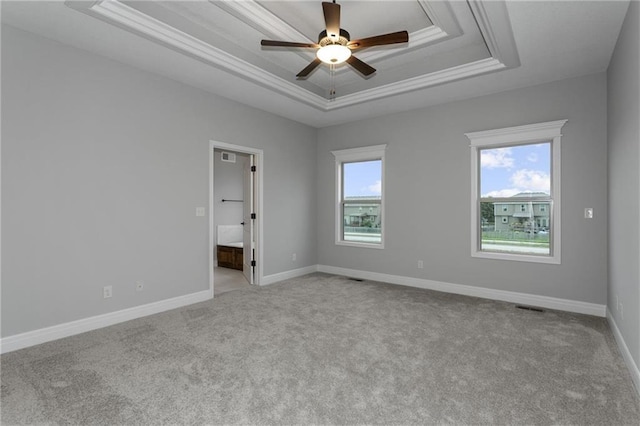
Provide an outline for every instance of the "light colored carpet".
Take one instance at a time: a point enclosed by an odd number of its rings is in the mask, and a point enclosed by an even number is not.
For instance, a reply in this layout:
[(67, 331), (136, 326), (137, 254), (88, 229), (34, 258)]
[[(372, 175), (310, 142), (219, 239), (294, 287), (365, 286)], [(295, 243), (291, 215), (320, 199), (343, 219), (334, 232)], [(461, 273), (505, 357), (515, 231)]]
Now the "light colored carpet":
[(337, 424), (551, 424), (638, 425), (640, 418), (638, 399), (605, 319), (551, 311), (540, 313), (517, 309), (511, 304), (373, 282), (358, 282), (337, 276), (314, 274), (262, 288), (256, 287), (225, 293), (210, 301), (3, 355), (2, 360), (2, 424), (13, 424)]

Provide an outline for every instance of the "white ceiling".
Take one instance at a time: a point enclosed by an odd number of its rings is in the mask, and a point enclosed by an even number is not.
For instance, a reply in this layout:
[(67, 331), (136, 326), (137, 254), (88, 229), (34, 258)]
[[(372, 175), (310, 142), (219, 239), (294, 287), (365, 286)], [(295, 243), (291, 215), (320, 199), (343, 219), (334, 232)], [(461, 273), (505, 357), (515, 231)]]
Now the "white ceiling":
[[(333, 76), (323, 64), (305, 80), (297, 80), (294, 76), (314, 58), (314, 49), (261, 48), (260, 39), (306, 42), (317, 42), (318, 33), (324, 29), (321, 1), (146, 1), (107, 0), (62, 2), (1, 1), (1, 22), (123, 62), (315, 127), (320, 127), (492, 93), (606, 70), (628, 6), (627, 1), (445, 1), (413, 0), (371, 1), (341, 0), (341, 26), (355, 39), (402, 30), (409, 31), (409, 44), (375, 47), (356, 52), (356, 56), (379, 70), (366, 79), (346, 64), (339, 66)], [(336, 88), (336, 99), (328, 99), (329, 88)]]

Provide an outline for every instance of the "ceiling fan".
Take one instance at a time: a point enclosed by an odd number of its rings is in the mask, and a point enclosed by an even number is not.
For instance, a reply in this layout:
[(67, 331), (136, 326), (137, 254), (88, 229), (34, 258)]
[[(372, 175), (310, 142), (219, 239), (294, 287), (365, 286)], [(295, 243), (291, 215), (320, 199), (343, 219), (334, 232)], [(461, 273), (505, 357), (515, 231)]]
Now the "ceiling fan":
[(402, 31), (355, 40), (351, 40), (348, 32), (340, 27), (340, 5), (333, 0), (333, 3), (327, 2), (322, 3), (326, 29), (319, 34), (317, 43), (292, 42), (271, 40), (262, 40), (260, 45), (274, 47), (313, 48), (317, 50), (315, 59), (306, 67), (295, 76), (299, 78), (305, 78), (323, 62), (330, 65), (336, 65), (346, 62), (366, 77), (374, 73), (376, 69), (352, 55), (352, 51), (375, 46), (385, 45), (408, 42), (408, 31)]

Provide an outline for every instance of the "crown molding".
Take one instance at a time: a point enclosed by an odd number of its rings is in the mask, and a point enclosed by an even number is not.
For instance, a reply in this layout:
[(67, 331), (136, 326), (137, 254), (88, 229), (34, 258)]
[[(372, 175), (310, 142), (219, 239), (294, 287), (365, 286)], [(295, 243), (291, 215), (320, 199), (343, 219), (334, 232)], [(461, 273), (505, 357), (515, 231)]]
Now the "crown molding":
[(422, 0), (417, 0), (419, 4), (432, 22), (434, 26), (440, 28), (450, 36), (457, 37), (463, 33), (459, 23), (448, 2), (437, 2)]
[(359, 92), (352, 94), (342, 96), (332, 101), (326, 109), (333, 110), (361, 103), (425, 88), (469, 77), (500, 70), (506, 68), (504, 64), (493, 58), (488, 58), (416, 77)]
[(503, 63), (510, 68), (519, 66), (520, 62), (506, 5), (504, 2), (488, 2), (477, 0), (469, 0), (468, 3), (470, 8), (476, 19), (477, 24), (492, 57)]
[[(309, 91), (289, 81), (268, 72), (252, 64), (137, 10), (117, 0), (94, 2), (81, 8), (75, 8), (119, 26), (165, 46), (226, 71), (237, 75), (246, 80), (272, 90), (285, 96), (325, 112), (376, 100), (457, 80), (509, 68), (498, 58), (489, 58), (461, 65), (358, 92), (330, 100)], [(291, 28), (276, 17), (254, 1), (237, 1), (225, 0), (223, 8), (254, 17), (252, 22), (268, 34), (290, 34)], [(417, 39), (413, 42), (422, 45), (448, 36), (447, 32), (435, 25), (414, 33)], [(502, 35), (501, 31), (494, 31), (486, 18), (480, 26), (483, 33), (490, 34), (491, 40)], [(495, 40), (492, 44), (504, 57), (502, 46)], [(455, 32), (450, 18), (447, 26)], [(428, 3), (420, 1), (424, 8)], [(440, 17), (444, 8), (440, 6)], [(384, 56), (371, 56), (377, 59)], [(441, 18), (429, 18), (433, 20)]]
[(221, 0), (215, 1), (209, 0), (210, 3), (231, 14), (252, 27), (266, 36), (278, 39), (303, 42), (316, 43), (318, 40), (311, 40), (307, 36), (300, 32), (254, 0), (241, 1), (233, 0)]
[(565, 119), (548, 122), (544, 122), (512, 127), (481, 131), (465, 133), (465, 136), (471, 141), (470, 146), (475, 146), (494, 145), (511, 142), (515, 143), (551, 139), (562, 136), (561, 129), (568, 120)]
[(279, 77), (265, 71), (248, 62), (229, 54), (226, 52), (143, 13), (116, 0), (98, 2), (89, 9), (98, 15), (172, 48), (227, 71), (231, 71), (252, 82), (262, 85), (319, 109), (325, 109), (326, 99)]
[[(439, 27), (435, 25), (415, 31), (409, 34), (409, 41), (407, 49), (412, 49), (424, 47), (426, 45), (447, 38), (449, 35)], [(393, 50), (370, 51), (366, 52), (358, 53), (358, 58), (367, 62), (371, 62), (393, 57), (401, 54), (404, 50), (400, 49), (395, 49)], [(338, 75), (348, 71), (348, 68), (342, 68), (335, 73)]]
[[(318, 40), (312, 40), (269, 11), (254, 0), (239, 1), (229, 0), (221, 0), (212, 3), (246, 23), (266, 36), (289, 41), (297, 41), (314, 43)], [(444, 9), (438, 12), (424, 0), (417, 0), (419, 4), (433, 25), (410, 33), (408, 48), (419, 48), (449, 36), (448, 32), (442, 29), (439, 23), (443, 15), (450, 14), (445, 21), (447, 26), (451, 27), (450, 20), (454, 20), (452, 12), (448, 9)], [(374, 61), (396, 56), (402, 52), (395, 50), (383, 50), (383, 51), (359, 53), (359, 57), (364, 60)], [(338, 73), (344, 72), (342, 68)], [(434, 17), (429, 14), (433, 13)]]

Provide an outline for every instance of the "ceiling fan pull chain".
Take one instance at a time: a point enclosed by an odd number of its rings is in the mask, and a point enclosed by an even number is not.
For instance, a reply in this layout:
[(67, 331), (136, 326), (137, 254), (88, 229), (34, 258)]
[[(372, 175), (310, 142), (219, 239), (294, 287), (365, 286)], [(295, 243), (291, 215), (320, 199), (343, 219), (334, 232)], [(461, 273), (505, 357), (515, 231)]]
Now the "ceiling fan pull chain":
[(331, 101), (335, 100), (336, 91), (335, 88), (335, 64), (330, 64), (329, 66), (330, 78), (329, 100)]

